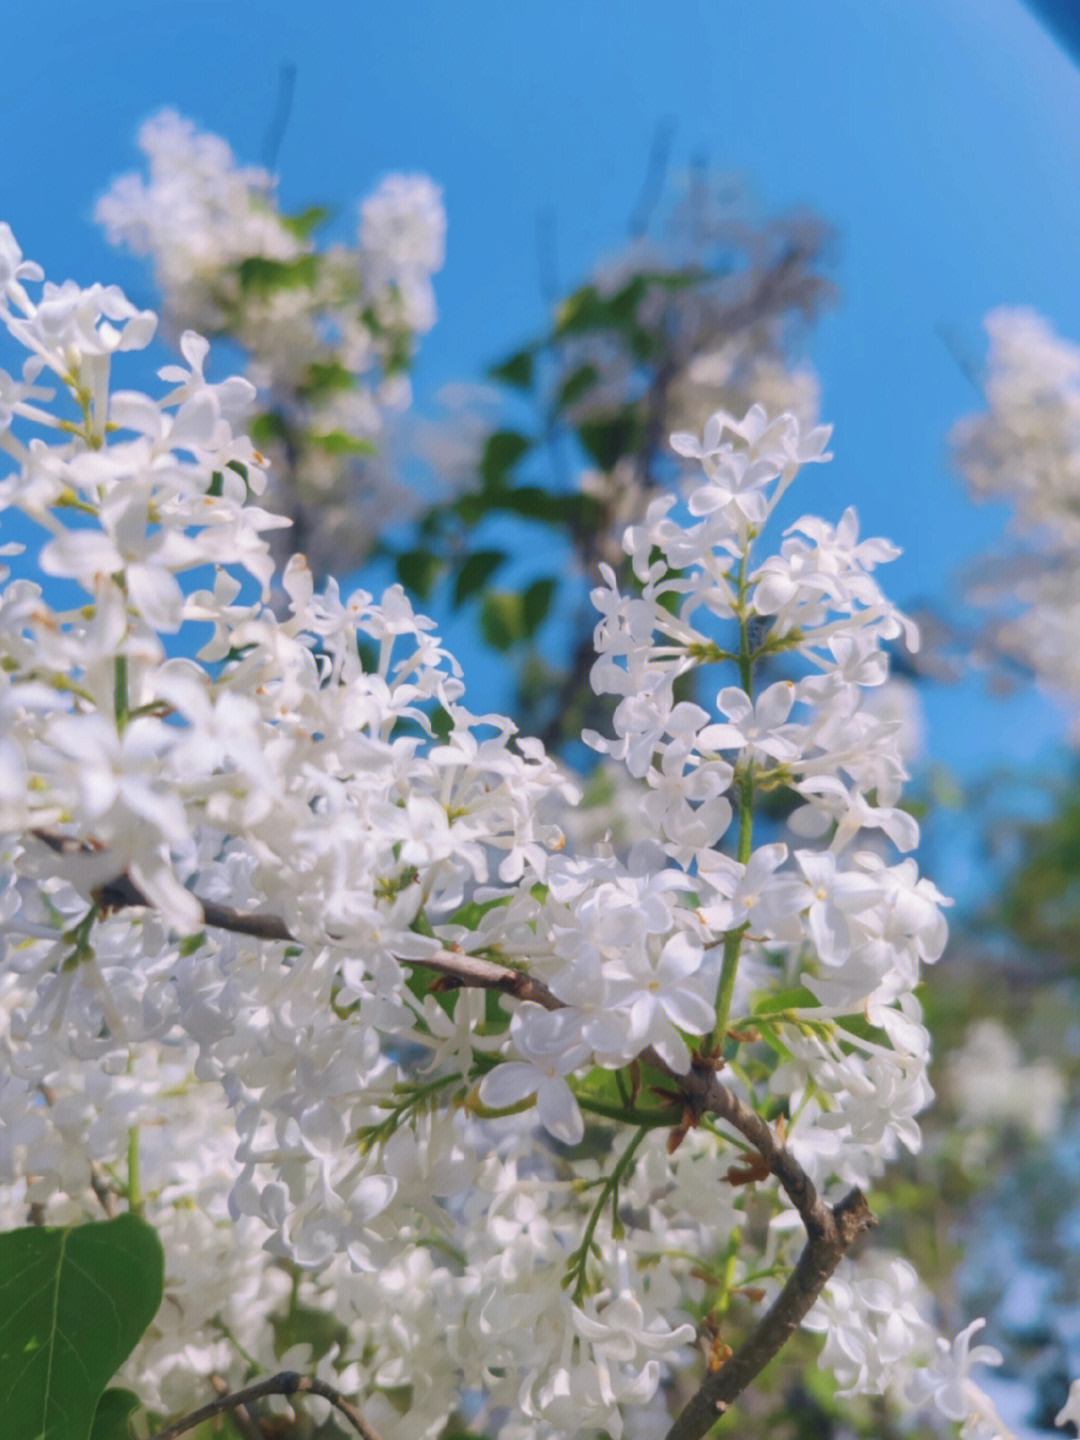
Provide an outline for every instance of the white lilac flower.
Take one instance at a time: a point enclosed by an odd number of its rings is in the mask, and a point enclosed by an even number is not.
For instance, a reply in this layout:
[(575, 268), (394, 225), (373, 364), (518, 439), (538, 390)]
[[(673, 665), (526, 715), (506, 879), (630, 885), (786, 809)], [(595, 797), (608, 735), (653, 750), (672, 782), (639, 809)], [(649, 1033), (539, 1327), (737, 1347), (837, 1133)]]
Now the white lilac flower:
[[(750, 602), (760, 588), (750, 515), (767, 516), (801, 461), (819, 459), (827, 433), (759, 412), (714, 423), (702, 449), (711, 488), (688, 526), (661, 504), (627, 538), (642, 594), (620, 595), (613, 569), (604, 574), (595, 687), (619, 696), (614, 737), (596, 741), (638, 778), (651, 838), (628, 853), (565, 854), (561, 817), (576, 788), (508, 718), (470, 713), (459, 667), (402, 592), (316, 591), (309, 566), (295, 559), (282, 579), (287, 615), (243, 592), (240, 569), (271, 585), (260, 462), (241, 430), (246, 384), (205, 382), (205, 343), (188, 334), (164, 399), (111, 391), (110, 363), (145, 322), (112, 292), (64, 290), (43, 318), (28, 292), (38, 276), (0, 229), (3, 323), (72, 388), (92, 380), (92, 407), (66, 429), (40, 421), (25, 393), (11, 401), (0, 502), (40, 525), (46, 565), (86, 592), (76, 609), (56, 609), (32, 580), (0, 582), (0, 1051), (11, 1081), (0, 1090), (0, 1180), (8, 1207), (39, 1202), (63, 1221), (84, 1213), (100, 1166), (114, 1173), (133, 1125), (145, 1136), (148, 1207), (184, 1266), (169, 1313), (132, 1360), (132, 1380), (152, 1405), (187, 1405), (203, 1370), (275, 1364), (271, 1324), (291, 1265), (300, 1299), (345, 1324), (333, 1360), (387, 1436), (437, 1436), (466, 1387), (486, 1416), (513, 1413), (509, 1434), (619, 1432), (632, 1407), (651, 1406), (688, 1363), (684, 1303), (705, 1304), (705, 1283), (690, 1257), (720, 1255), (745, 1220), (745, 1192), (723, 1182), (734, 1157), (726, 1139), (702, 1125), (669, 1154), (667, 1126), (640, 1129), (621, 1182), (628, 1204), (606, 1195), (612, 1160), (601, 1154), (576, 1171), (550, 1140), (573, 1144), (615, 1105), (620, 1070), (651, 1046), (679, 1073), (715, 1026), (722, 969), (743, 945), (726, 1022), (802, 979), (821, 1002), (774, 1012), (786, 1058), (764, 1082), (736, 1077), (754, 1104), (781, 1094), (792, 1108), (791, 1149), (824, 1192), (874, 1176), (900, 1144), (916, 1148), (929, 1045), (913, 989), (945, 943), (939, 896), (907, 860), (893, 865), (855, 846), (851, 825), (905, 840), (893, 818), (903, 769), (891, 725), (859, 710), (861, 688), (883, 682), (883, 644), (903, 627), (866, 572), (881, 557), (845, 518), (836, 532), (805, 521), (789, 551), (784, 614), (814, 622), (800, 639)], [(878, 1384), (903, 1348), (925, 1338), (902, 1271), (888, 1290), (852, 1288), (837, 1363), (842, 1380)], [(836, 830), (828, 849), (752, 844), (744, 797), (770, 783), (793, 785)], [(451, 958), (524, 970), (546, 990), (544, 1006), (423, 982), (423, 963)], [(185, 185), (247, 211), (228, 155), (171, 120), (151, 139), (184, 155)], [(750, 647), (762, 621), (767, 642), (819, 673), (755, 690), (715, 636), (734, 627)], [(792, 1263), (795, 1235), (774, 1225), (761, 1256), (735, 1256), (733, 1282)], [(422, 194), (417, 232), (385, 239), (406, 266), (433, 258), (435, 213)], [(728, 665), (715, 708), (680, 697), (674, 683), (710, 662)], [(927, 1383), (953, 1411), (967, 1362), (981, 1355), (958, 1342)], [(205, 923), (215, 904), (269, 918), (272, 940)], [(860, 1008), (879, 1032), (871, 1042), (833, 1021)], [(165, 634), (200, 646), (200, 660), (169, 658)]]
[(909, 1262), (878, 1256), (863, 1274), (852, 1262), (845, 1262), (828, 1283), (821, 1299), (803, 1321), (804, 1328), (825, 1335), (825, 1345), (818, 1362), (832, 1371), (840, 1382), (840, 1395), (880, 1394), (901, 1384), (911, 1369), (927, 1359), (933, 1350), (935, 1334), (927, 1318), (930, 1298)]
[(479, 1098), (486, 1106), (509, 1107), (535, 1094), (538, 1117), (542, 1125), (556, 1138), (568, 1144), (580, 1142), (585, 1124), (565, 1077), (584, 1064), (590, 1054), (589, 1047), (580, 1036), (580, 1022), (572, 1010), (547, 1011), (526, 1002), (515, 1013), (509, 1033), (522, 1060), (503, 1062), (483, 1078), (479, 1090)]
[(977, 638), (978, 651), (989, 661), (996, 657), (1021, 666), (1066, 707), (1073, 741), (1080, 732), (1080, 669), (1075, 642), (1080, 608), (1080, 520), (1080, 347), (1055, 333), (1048, 321), (1032, 309), (1000, 308), (984, 318), (990, 344), (984, 382), (986, 412), (959, 420), (950, 436), (955, 463), (976, 500), (1006, 501), (1012, 508), (1008, 541), (971, 568), (966, 598), (986, 610), (985, 628)]
[(932, 1354), (925, 1368), (917, 1370), (911, 1375), (908, 1386), (909, 1396), (918, 1404), (931, 1400), (943, 1416), (952, 1421), (966, 1421), (973, 1408), (973, 1392), (978, 1395), (969, 1374), (972, 1367), (978, 1365), (1001, 1365), (1003, 1356), (995, 1347), (983, 1345), (971, 1346), (971, 1337), (987, 1324), (984, 1319), (976, 1319), (951, 1341), (942, 1336), (936, 1336)]
[[(162, 298), (168, 331), (184, 350), (192, 333), (226, 335), (248, 355), (247, 381), (228, 381), (234, 397), (245, 382), (273, 421), (262, 441), (270, 460), (269, 491), (280, 509), (303, 522), (310, 559), (321, 571), (328, 557), (353, 563), (367, 554), (390, 508), (401, 514), (416, 498), (395, 476), (394, 419), (412, 397), (404, 366), (416, 337), (429, 331), (437, 316), (431, 277), (443, 264), (446, 219), (439, 188), (425, 176), (390, 176), (362, 203), (356, 244), (317, 248), (306, 217), (289, 217), (279, 210), (276, 178), (263, 168), (238, 166), (227, 142), (166, 109), (145, 122), (138, 137), (150, 173), (122, 175), (98, 202), (95, 215), (112, 242), (149, 257)], [(346, 385), (325, 385), (327, 372), (349, 379)], [(184, 385), (190, 383), (171, 366), (165, 376)], [(283, 560), (286, 544), (277, 538), (276, 557)], [(183, 351), (197, 371), (202, 362)]]
[(1058, 1413), (1055, 1419), (1055, 1424), (1060, 1427), (1070, 1422), (1080, 1428), (1080, 1381), (1073, 1381), (1070, 1387), (1066, 1404)]

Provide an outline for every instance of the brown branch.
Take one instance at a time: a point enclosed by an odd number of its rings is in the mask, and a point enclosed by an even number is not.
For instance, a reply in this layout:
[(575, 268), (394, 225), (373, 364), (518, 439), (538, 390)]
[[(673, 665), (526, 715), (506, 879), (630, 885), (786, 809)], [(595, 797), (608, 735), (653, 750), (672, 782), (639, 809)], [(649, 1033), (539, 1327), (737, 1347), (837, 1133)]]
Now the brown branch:
[[(245, 1404), (240, 1403), (234, 1406), (231, 1413), (233, 1423), (242, 1436), (242, 1440), (266, 1440), (265, 1434)], [(229, 1392), (228, 1382), (221, 1374), (214, 1372), (209, 1377), (211, 1386), (219, 1397), (226, 1396)]]
[(767, 1122), (718, 1081), (714, 1070), (703, 1064), (694, 1066), (688, 1076), (676, 1078), (697, 1112), (714, 1114), (740, 1132), (761, 1155), (799, 1213), (807, 1232), (808, 1241), (780, 1294), (745, 1341), (720, 1370), (706, 1375), (699, 1389), (677, 1417), (665, 1440), (700, 1440), (790, 1339), (857, 1238), (877, 1222), (862, 1192), (855, 1188), (832, 1208), (818, 1194), (809, 1176)]
[(783, 1290), (749, 1336), (718, 1372), (707, 1375), (697, 1393), (687, 1403), (668, 1432), (666, 1440), (700, 1440), (790, 1339), (823, 1290), (824, 1286), (856, 1239), (876, 1221), (861, 1191), (853, 1190), (832, 1209), (823, 1206), (828, 1221), (822, 1231), (813, 1232)]
[(173, 1440), (205, 1421), (230, 1409), (245, 1406), (250, 1402), (271, 1395), (291, 1396), (298, 1393), (310, 1393), (326, 1400), (343, 1414), (363, 1440), (381, 1440), (379, 1434), (363, 1417), (357, 1407), (347, 1400), (332, 1387), (316, 1378), (287, 1371), (227, 1395), (223, 1395), (159, 1432), (151, 1440)]
[[(820, 1197), (808, 1175), (768, 1122), (717, 1079), (715, 1064), (700, 1058), (687, 1075), (678, 1075), (650, 1048), (639, 1058), (664, 1072), (684, 1097), (695, 1116), (714, 1115), (739, 1132), (762, 1157), (803, 1220), (808, 1239), (794, 1269), (776, 1300), (749, 1336), (720, 1370), (709, 1374), (676, 1419), (666, 1440), (699, 1440), (790, 1339), (855, 1241), (877, 1222), (863, 1194), (855, 1188), (832, 1208)], [(421, 958), (401, 957), (398, 963), (427, 967), (442, 975), (441, 986), (492, 989), (555, 1011), (564, 1005), (540, 979), (451, 947)], [(264, 939), (296, 941), (284, 922), (274, 915), (248, 914), (200, 898), (206, 925)], [(107, 909), (149, 904), (126, 873), (95, 891), (95, 899)], [(316, 1381), (289, 1374), (295, 1388), (324, 1394)], [(240, 1392), (239, 1403), (258, 1394), (289, 1393), (279, 1387)], [(153, 1439), (169, 1440), (183, 1432), (174, 1426)], [(221, 1400), (195, 1418), (207, 1418), (225, 1406)], [(373, 1433), (354, 1422), (367, 1440), (374, 1440)], [(56, 849), (60, 845), (42, 835)], [(262, 1382), (271, 1388), (277, 1381)]]
[(770, 1125), (749, 1106), (719, 1082), (713, 1069), (696, 1065), (686, 1077), (678, 1077), (683, 1090), (699, 1112), (712, 1114), (728, 1123), (750, 1142), (766, 1162), (800, 1215), (810, 1236), (827, 1228), (832, 1211), (818, 1195), (809, 1177)]
[[(471, 955), (454, 947), (441, 949), (419, 957), (395, 957), (401, 965), (426, 967), (443, 977), (443, 988), (461, 987), (497, 990), (520, 1001), (530, 1001), (550, 1010), (564, 1007), (543, 981), (525, 972)], [(280, 917), (272, 914), (240, 911), (196, 896), (207, 926), (264, 940), (300, 943)], [(94, 899), (106, 911), (137, 907), (151, 907), (151, 903), (126, 872), (96, 888), (93, 893)]]

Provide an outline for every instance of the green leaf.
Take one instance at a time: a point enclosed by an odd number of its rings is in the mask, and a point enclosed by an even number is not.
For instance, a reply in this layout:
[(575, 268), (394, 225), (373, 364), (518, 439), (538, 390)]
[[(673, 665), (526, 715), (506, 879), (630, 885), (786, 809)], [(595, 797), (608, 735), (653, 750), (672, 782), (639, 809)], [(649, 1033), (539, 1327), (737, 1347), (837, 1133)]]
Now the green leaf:
[(623, 1094), (619, 1087), (619, 1079), (616, 1071), (609, 1068), (596, 1066), (575, 1085), (576, 1092), (585, 1098), (608, 1105), (614, 1108), (625, 1108)]
[(555, 331), (557, 336), (580, 333), (598, 325), (603, 303), (595, 286), (585, 286), (574, 292), (557, 307)]
[(522, 599), (523, 620), (527, 637), (531, 637), (542, 625), (548, 614), (555, 591), (557, 582), (553, 577), (544, 577), (531, 582), (524, 592)]
[(526, 636), (522, 595), (515, 591), (491, 591), (484, 596), (479, 617), (480, 630), (485, 642), (494, 649), (505, 652)]
[(300, 240), (306, 240), (323, 224), (333, 216), (334, 212), (330, 207), (313, 205), (294, 215), (280, 217), (283, 228)]
[(558, 402), (561, 407), (569, 407), (593, 389), (600, 377), (600, 373), (597, 367), (589, 362), (573, 370), (559, 389)]
[(483, 917), (493, 908), (508, 905), (510, 896), (499, 896), (493, 899), (481, 902), (473, 900), (466, 902), (456, 910), (451, 918), (450, 923), (471, 930), (475, 930)]
[(377, 454), (377, 446), (370, 440), (351, 436), (343, 432), (336, 431), (319, 435), (315, 434), (310, 436), (311, 442), (328, 454), (335, 455), (347, 454), (369, 456)]
[(288, 427), (285, 420), (278, 412), (268, 411), (257, 415), (251, 422), (249, 431), (250, 437), (256, 446), (265, 445), (272, 441), (286, 439), (288, 434)]
[(274, 1353), (279, 1358), (296, 1345), (305, 1344), (311, 1347), (313, 1364), (318, 1363), (336, 1346), (344, 1351), (349, 1338), (347, 1326), (330, 1311), (297, 1302), (290, 1305), (285, 1314), (273, 1314), (269, 1317), (274, 1336)]
[(637, 328), (637, 312), (648, 289), (648, 280), (642, 274), (634, 277), (611, 296), (602, 296), (594, 286), (585, 286), (567, 298), (557, 311), (555, 333), (558, 337), (585, 333), (595, 330), (617, 330), (631, 335)]
[(458, 497), (449, 508), (451, 513), (466, 525), (471, 527), (477, 525), (490, 508), (487, 497), (482, 496), (481, 492), (468, 492)]
[(308, 367), (306, 383), (304, 387), (305, 394), (310, 397), (316, 397), (329, 393), (353, 388), (356, 382), (356, 377), (353, 372), (338, 362), (314, 362)]
[(592, 460), (604, 471), (612, 470), (619, 459), (634, 452), (641, 442), (641, 426), (639, 420), (631, 410), (625, 409), (620, 413), (608, 418), (588, 422), (578, 427), (577, 433), (581, 443)]
[(528, 389), (533, 383), (533, 353), (531, 349), (524, 349), (511, 356), (506, 360), (490, 368), (488, 372), (490, 378), (520, 389)]
[[(62, 1228), (32, 1227), (0, 1234), (0, 1411), (4, 1434), (24, 1440), (89, 1440), (100, 1398), (113, 1375), (133, 1349), (157, 1311), (162, 1298), (164, 1258), (159, 1239), (151, 1227), (132, 1213), (109, 1221)], [(121, 1402), (110, 1399), (105, 1414), (106, 1421)]]
[(550, 524), (557, 524), (563, 522), (576, 497), (555, 494), (535, 485), (526, 485), (506, 488), (499, 492), (495, 502), (498, 508), (527, 518), (540, 520)]
[(618, 328), (633, 325), (636, 320), (637, 312), (648, 291), (649, 281), (646, 275), (640, 274), (633, 277), (608, 300), (607, 305), (611, 323)]
[(805, 987), (797, 987), (774, 994), (755, 1006), (753, 1015), (767, 1015), (790, 1010), (818, 1009), (819, 1003), (811, 990)]
[(440, 743), (446, 744), (453, 729), (453, 719), (447, 710), (441, 705), (435, 708), (430, 718), (432, 733)]
[(557, 580), (552, 577), (543, 577), (532, 582), (522, 591), (489, 591), (483, 598), (479, 618), (480, 629), (485, 642), (494, 649), (505, 652), (517, 644), (532, 637), (547, 617), (557, 588)]
[(455, 606), (459, 606), (484, 586), (487, 581), (503, 563), (507, 557), (505, 552), (498, 550), (482, 550), (468, 555), (461, 564), (455, 582), (453, 596)]
[(509, 430), (500, 430), (492, 433), (487, 439), (480, 465), (480, 472), (484, 487), (490, 489), (497, 489), (502, 486), (508, 473), (531, 448), (532, 442), (518, 432)]
[(441, 566), (439, 557), (427, 550), (410, 550), (399, 555), (395, 567), (398, 581), (421, 599), (428, 599), (438, 577)]
[(90, 1440), (129, 1440), (128, 1417), (141, 1406), (141, 1401), (133, 1392), (120, 1388), (109, 1388), (103, 1394), (95, 1411)]
[(278, 290), (294, 289), (313, 286), (318, 276), (319, 256), (309, 253), (287, 261), (276, 260), (261, 256), (251, 256), (242, 261), (239, 267), (240, 284), (244, 290), (266, 295)]

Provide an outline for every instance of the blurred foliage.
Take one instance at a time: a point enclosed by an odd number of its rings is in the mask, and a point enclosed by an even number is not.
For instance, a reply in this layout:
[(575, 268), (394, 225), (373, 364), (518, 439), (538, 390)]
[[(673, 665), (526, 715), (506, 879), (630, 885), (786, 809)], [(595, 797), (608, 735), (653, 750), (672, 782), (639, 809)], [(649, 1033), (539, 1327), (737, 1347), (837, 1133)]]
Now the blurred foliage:
[(984, 909), (980, 919), (981, 927), (1013, 937), (1025, 949), (1080, 979), (1080, 763), (1073, 761), (1066, 775), (1044, 779), (1040, 785), (1053, 807), (1047, 818), (1006, 818), (998, 823), (991, 838), (993, 850), (1014, 860), (997, 894)]
[(656, 492), (674, 487), (680, 472), (666, 440), (677, 429), (699, 430), (710, 413), (722, 408), (741, 416), (755, 399), (816, 416), (817, 385), (810, 371), (790, 372), (787, 359), (798, 321), (808, 325), (836, 296), (835, 288), (822, 272), (830, 237), (824, 223), (805, 213), (752, 222), (744, 197), (696, 175), (658, 240), (641, 233), (587, 281), (555, 303), (550, 327), (488, 369), (497, 390), (499, 414), (515, 417), (486, 429), (452, 497), (430, 507), (402, 548), (382, 542), (400, 580), (424, 606), (444, 596), (454, 609), (472, 608), (482, 640), (512, 668), (517, 686), (515, 714), (525, 732), (540, 735), (550, 750), (561, 751), (586, 728), (602, 728), (608, 703), (591, 694), (588, 683), (595, 615), (587, 596), (602, 561), (612, 566), (624, 586), (635, 584), (620, 545), (625, 526), (641, 518)]

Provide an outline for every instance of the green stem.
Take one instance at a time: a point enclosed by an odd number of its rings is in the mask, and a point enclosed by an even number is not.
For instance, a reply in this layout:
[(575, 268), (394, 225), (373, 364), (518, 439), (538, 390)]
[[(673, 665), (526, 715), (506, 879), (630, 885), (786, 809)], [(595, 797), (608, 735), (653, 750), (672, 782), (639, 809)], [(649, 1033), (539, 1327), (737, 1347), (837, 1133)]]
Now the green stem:
[(742, 941), (748, 925), (744, 924), (729, 933), (725, 937), (721, 974), (717, 989), (715, 1008), (716, 1020), (709, 1049), (713, 1053), (722, 1048), (726, 1037)]
[(752, 681), (754, 657), (751, 649), (745, 602), (747, 593), (746, 574), (749, 551), (749, 546), (740, 559), (736, 583), (737, 587), (739, 624), (740, 628), (738, 663), (742, 688), (752, 699)]
[[(709, 1048), (713, 1052), (720, 1050), (725, 1042), (743, 938), (749, 924), (745, 922), (725, 936), (721, 971), (715, 1003), (716, 1019)], [(741, 556), (737, 578), (738, 606), (740, 632), (738, 665), (741, 685), (748, 697), (753, 701), (753, 679), (754, 655), (752, 650), (745, 602), (747, 589), (746, 578), (748, 551)], [(739, 803), (737, 857), (740, 864), (747, 865), (752, 852), (754, 799), (754, 769), (750, 759), (738, 780)]]
[(214, 1316), (210, 1323), (235, 1350), (240, 1357), (249, 1367), (250, 1375), (256, 1375), (265, 1374), (265, 1367), (253, 1356), (247, 1351), (226, 1323), (218, 1316)]
[(127, 1143), (127, 1196), (128, 1208), (133, 1214), (142, 1215), (145, 1208), (145, 1201), (141, 1188), (141, 1175), (139, 1130), (136, 1125), (128, 1128)]
[(730, 1304), (732, 1286), (735, 1278), (741, 1235), (741, 1227), (734, 1227), (728, 1238), (727, 1252), (720, 1284), (721, 1293), (716, 1308), (718, 1318), (726, 1312)]
[[(133, 1214), (142, 1215), (145, 1207), (145, 1200), (142, 1192), (139, 1130), (137, 1125), (128, 1127), (126, 1164), (127, 1174), (126, 1197), (129, 1209)], [(126, 1069), (128, 1074), (134, 1073), (134, 1054), (129, 1050)]]
[(126, 655), (119, 655), (114, 658), (114, 711), (118, 729), (122, 732), (130, 717), (128, 687), (128, 664)]
[(618, 1105), (582, 1096), (574, 1092), (580, 1109), (611, 1120), (641, 1127), (645, 1129), (672, 1128), (679, 1114), (669, 1109), (664, 1111), (654, 1111), (628, 1105)]
[(587, 1221), (581, 1245), (572, 1258), (569, 1279), (574, 1281), (573, 1300), (579, 1306), (585, 1294), (587, 1261), (600, 1217), (610, 1200), (614, 1208), (617, 1204), (617, 1192), (622, 1179), (629, 1170), (637, 1150), (649, 1132), (649, 1127), (643, 1126), (626, 1146), (612, 1172), (605, 1182)]

